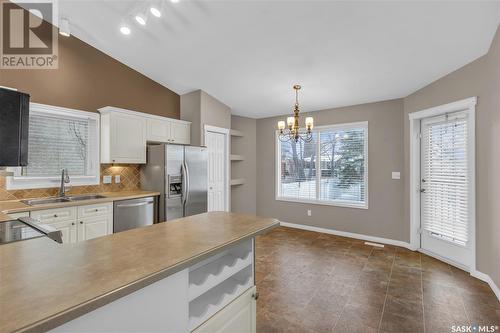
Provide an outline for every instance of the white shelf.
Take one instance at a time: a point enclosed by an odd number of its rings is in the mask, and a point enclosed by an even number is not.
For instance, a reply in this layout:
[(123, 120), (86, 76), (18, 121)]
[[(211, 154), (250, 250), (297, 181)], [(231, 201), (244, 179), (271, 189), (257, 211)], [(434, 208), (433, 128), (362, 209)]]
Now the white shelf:
[(253, 286), (252, 267), (248, 266), (237, 274), (225, 280), (221, 283), (208, 291), (189, 303), (189, 322), (190, 330), (192, 330), (204, 322), (210, 317), (223, 308), (241, 294)]
[(245, 179), (241, 178), (237, 179), (232, 179), (231, 182), (231, 186), (241, 185), (245, 183)]
[(216, 286), (245, 268), (251, 265), (253, 260), (251, 251), (240, 257), (230, 253), (227, 254), (222, 257), (192, 271), (189, 275), (189, 299), (190, 301), (196, 298), (210, 289)]
[(242, 134), (244, 133), (238, 130), (231, 129), (230, 131), (230, 135), (233, 136), (237, 137), (241, 137), (245, 136)]
[(242, 161), (244, 160), (244, 156), (242, 155), (231, 154), (230, 156), (230, 160), (233, 161)]

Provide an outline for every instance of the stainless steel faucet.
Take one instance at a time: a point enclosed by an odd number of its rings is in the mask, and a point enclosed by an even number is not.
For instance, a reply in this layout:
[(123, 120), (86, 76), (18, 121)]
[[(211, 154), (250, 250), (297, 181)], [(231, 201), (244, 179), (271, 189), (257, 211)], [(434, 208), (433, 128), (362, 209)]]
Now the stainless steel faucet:
[(62, 169), (61, 180), (59, 193), (59, 197), (65, 197), (66, 194), (65, 185), (66, 184), (70, 183), (70, 179), (69, 176), (67, 169)]

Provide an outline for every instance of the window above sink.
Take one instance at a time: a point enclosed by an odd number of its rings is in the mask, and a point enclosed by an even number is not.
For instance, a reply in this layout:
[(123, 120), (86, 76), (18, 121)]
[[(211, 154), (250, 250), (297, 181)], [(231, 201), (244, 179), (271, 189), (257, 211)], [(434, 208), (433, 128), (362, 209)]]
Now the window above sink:
[(99, 114), (65, 108), (34, 103), (30, 103), (30, 120), (28, 142), (28, 167), (9, 168), (15, 175), (7, 178), (6, 185), (7, 190), (58, 187), (60, 183), (61, 168), (68, 169), (71, 181), (70, 186), (93, 185), (99, 184), (100, 176), (99, 151)]

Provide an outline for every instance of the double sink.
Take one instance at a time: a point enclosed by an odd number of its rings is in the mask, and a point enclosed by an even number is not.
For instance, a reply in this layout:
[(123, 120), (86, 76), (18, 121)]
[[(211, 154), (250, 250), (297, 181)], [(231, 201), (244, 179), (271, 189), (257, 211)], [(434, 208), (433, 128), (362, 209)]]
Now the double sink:
[(57, 197), (51, 198), (37, 199), (25, 200), (21, 200), (21, 202), (27, 205), (32, 206), (38, 205), (58, 203), (71, 202), (88, 200), (99, 199), (105, 198), (105, 196), (99, 195), (76, 195), (74, 196)]

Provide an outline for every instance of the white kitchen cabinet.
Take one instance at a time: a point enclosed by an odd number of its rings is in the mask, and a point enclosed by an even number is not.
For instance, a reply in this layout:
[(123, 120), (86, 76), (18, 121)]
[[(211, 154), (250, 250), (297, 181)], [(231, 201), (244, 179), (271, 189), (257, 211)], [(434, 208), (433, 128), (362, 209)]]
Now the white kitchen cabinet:
[(232, 333), (236, 332), (241, 333), (256, 333), (256, 287), (254, 286), (237, 298), (192, 332), (195, 333)]
[(76, 207), (68, 207), (35, 211), (30, 212), (30, 216), (39, 223), (48, 225), (62, 232), (63, 243), (73, 243), (98, 237), (108, 235), (113, 233), (113, 203), (100, 203), (102, 204), (84, 205)]
[(101, 163), (125, 163), (142, 164), (146, 163), (146, 146), (147, 118), (136, 115), (118, 111), (115, 108), (107, 107), (99, 110), (101, 114)]
[(82, 241), (91, 239), (103, 236), (109, 234), (110, 224), (112, 229), (112, 220), (109, 216), (106, 215), (98, 217), (84, 218), (79, 219), (78, 224), (78, 229), (77, 233), (78, 237), (78, 241)]
[(156, 119), (148, 119), (147, 122), (148, 129), (147, 136), (147, 141), (160, 142), (169, 142), (170, 138), (171, 130), (171, 126), (170, 122), (162, 120)]
[(62, 234), (62, 239), (63, 243), (75, 243), (78, 241), (77, 236), (77, 230), (76, 221), (58, 221), (60, 222), (44, 223), (44, 224), (48, 225), (56, 229), (56, 230), (60, 230)]
[(147, 138), (148, 141), (157, 142), (173, 143), (186, 144), (190, 144), (190, 123), (182, 121), (174, 120), (167, 120), (155, 118), (149, 118), (147, 121), (148, 125), (148, 129)]
[(188, 123), (171, 122), (171, 130), (170, 128), (171, 136), (171, 142), (175, 143), (184, 144), (190, 144), (190, 129), (191, 125)]

